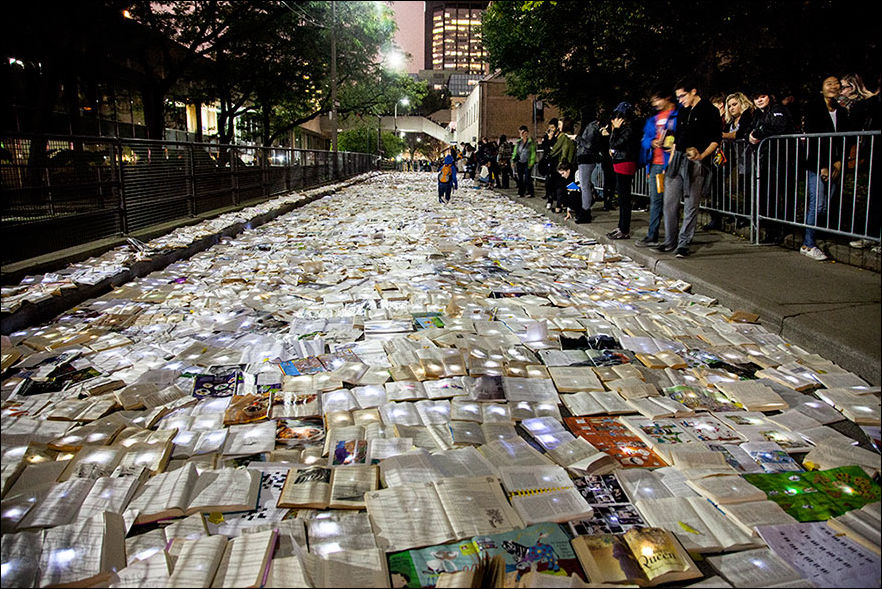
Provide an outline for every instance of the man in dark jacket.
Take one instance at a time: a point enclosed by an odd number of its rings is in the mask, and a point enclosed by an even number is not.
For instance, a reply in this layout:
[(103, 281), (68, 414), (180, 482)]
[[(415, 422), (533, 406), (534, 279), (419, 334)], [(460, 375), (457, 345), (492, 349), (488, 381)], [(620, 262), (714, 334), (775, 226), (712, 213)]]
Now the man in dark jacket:
[(559, 162), (552, 156), (552, 152), (557, 140), (559, 133), (558, 118), (552, 118), (548, 123), (546, 131), (539, 146), (539, 150), (542, 151), (542, 158), (539, 163), (539, 171), (544, 177), (546, 206), (547, 209), (553, 209), (556, 197), (558, 184), (560, 184), (559, 176), (556, 171)]
[[(710, 165), (712, 157), (721, 140), (721, 129), (718, 109), (708, 100), (703, 100), (700, 95), (697, 82), (686, 79), (675, 85), (675, 95), (682, 108), (678, 118), (673, 152), (665, 175), (664, 204), (665, 242), (658, 246), (659, 251), (676, 251), (677, 257), (684, 258), (689, 255), (689, 246), (694, 236), (699, 203), (709, 192), (712, 176)], [(684, 199), (683, 223), (678, 234), (680, 199)]]

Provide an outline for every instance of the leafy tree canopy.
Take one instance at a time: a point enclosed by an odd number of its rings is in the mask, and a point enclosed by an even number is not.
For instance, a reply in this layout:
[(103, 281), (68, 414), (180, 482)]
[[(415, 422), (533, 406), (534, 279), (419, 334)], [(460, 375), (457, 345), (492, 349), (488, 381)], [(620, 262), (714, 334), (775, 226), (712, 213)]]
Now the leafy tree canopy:
[(857, 71), (873, 81), (879, 75), (879, 50), (877, 28), (864, 12), (831, 0), (782, 0), (774, 2), (722, 3), (703, 0), (656, 0), (652, 2), (623, 2), (619, 0), (593, 0), (589, 2), (551, 1), (492, 2), (483, 19), (482, 36), (492, 66), (507, 76), (510, 92), (521, 99), (533, 93), (554, 103), (571, 116), (578, 116), (583, 107), (609, 110), (620, 100), (643, 101), (657, 84), (670, 90), (680, 77), (695, 76), (707, 92), (749, 91), (757, 82), (798, 93), (817, 92), (822, 76)]

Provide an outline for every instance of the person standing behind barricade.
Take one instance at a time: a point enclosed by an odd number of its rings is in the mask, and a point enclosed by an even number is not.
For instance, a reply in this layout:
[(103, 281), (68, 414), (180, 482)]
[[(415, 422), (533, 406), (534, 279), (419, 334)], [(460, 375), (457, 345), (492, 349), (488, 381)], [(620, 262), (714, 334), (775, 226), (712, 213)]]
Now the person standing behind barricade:
[(499, 136), (499, 145), (497, 155), (497, 162), (498, 174), (496, 187), (508, 190), (510, 186), (511, 166), (511, 162), (513, 150), (513, 145), (508, 140), (507, 135), (503, 134)]
[(446, 155), (440, 167), (437, 177), (438, 179), (438, 193), (439, 203), (445, 204), (451, 201), (452, 190), (458, 190), (457, 170), (454, 164), (454, 158), (450, 155)]
[(621, 102), (614, 110), (611, 121), (612, 131), (610, 138), (610, 154), (615, 175), (615, 184), (619, 207), (619, 221), (616, 229), (606, 235), (612, 239), (629, 239), (632, 208), (631, 195), (634, 176), (637, 170), (637, 162), (640, 150), (641, 136), (632, 124), (633, 106), (627, 102)]
[[(822, 261), (828, 257), (817, 247), (814, 237), (816, 225), (819, 225), (819, 216), (823, 214), (837, 197), (839, 193), (839, 182), (842, 172), (843, 140), (839, 138), (823, 137), (819, 138), (809, 138), (806, 153), (806, 191), (808, 196), (805, 213), (805, 231), (800, 253), (814, 260)], [(841, 88), (838, 76), (828, 76), (822, 81), (821, 97), (813, 100), (806, 105), (804, 128), (805, 134), (816, 133), (830, 134), (849, 130), (848, 111), (838, 103)]]
[[(784, 201), (789, 193), (796, 174), (795, 166), (785, 157), (779, 159), (779, 153), (786, 154), (785, 146), (770, 144), (760, 150), (760, 143), (765, 139), (773, 136), (796, 133), (796, 128), (788, 109), (776, 103), (774, 95), (764, 86), (760, 86), (753, 93), (753, 97), (756, 114), (754, 125), (748, 136), (749, 143), (752, 147), (749, 157), (754, 157), (759, 149), (759, 156), (757, 160), (759, 180), (756, 189), (758, 196), (758, 214), (771, 217), (784, 214), (786, 209)], [(766, 233), (766, 241), (779, 244), (783, 239), (783, 226), (778, 223), (771, 223)]]
[[(712, 177), (710, 166), (711, 158), (721, 141), (719, 111), (708, 101), (702, 100), (697, 82), (685, 80), (675, 85), (675, 95), (683, 108), (678, 116), (674, 150), (665, 175), (664, 206), (665, 241), (656, 248), (663, 252), (676, 251), (677, 257), (683, 258), (689, 255), (689, 246), (694, 236), (697, 214), (701, 200), (708, 194)], [(683, 222), (679, 232), (677, 231), (681, 198), (684, 198)]]
[(576, 162), (580, 176), (581, 206), (576, 212), (575, 219), (576, 224), (592, 222), (591, 208), (595, 199), (595, 192), (592, 178), (595, 167), (602, 161), (602, 155), (599, 151), (600, 139), (600, 122), (593, 117), (593, 112), (586, 107), (581, 114), (581, 122), (580, 133), (575, 137), (576, 153)]
[(679, 109), (673, 100), (670, 91), (657, 88), (651, 96), (651, 104), (658, 113), (648, 118), (644, 127), (641, 145), (641, 153), (639, 163), (645, 167), (648, 179), (650, 198), (650, 214), (649, 225), (646, 237), (634, 243), (639, 247), (657, 247), (659, 243), (659, 231), (663, 212), (664, 196), (664, 173), (672, 153)]
[[(747, 138), (754, 125), (755, 111), (754, 106), (750, 99), (742, 92), (733, 92), (726, 97), (726, 126), (722, 135), (723, 140), (723, 146), (727, 159), (732, 163), (731, 168), (737, 176), (730, 177), (731, 205), (740, 209), (738, 212), (745, 213), (748, 209), (743, 201), (749, 194), (751, 162), (747, 152)], [(746, 221), (742, 219), (738, 219), (735, 224), (740, 228)], [(731, 186), (734, 181), (735, 187)]]
[[(724, 170), (715, 164), (711, 169), (713, 173), (713, 182), (710, 194), (710, 200), (708, 210), (710, 221), (702, 227), (703, 231), (719, 230), (723, 228), (722, 217), (720, 210), (724, 208), (724, 187), (725, 177)], [(711, 103), (719, 110), (721, 134), (726, 130), (726, 104), (725, 95), (719, 94), (711, 97)]]
[(530, 137), (528, 128), (524, 125), (519, 127), (519, 134), (520, 138), (516, 144), (513, 152), (512, 159), (514, 163), (517, 176), (518, 192), (518, 196), (530, 198), (534, 197), (534, 187), (532, 175), (532, 169), (536, 162), (536, 142)]
[[(555, 177), (553, 196), (555, 204), (555, 212), (561, 212), (566, 209), (567, 193), (566, 186), (574, 181), (575, 165), (575, 154), (576, 146), (571, 136), (574, 132), (574, 125), (571, 119), (561, 119), (559, 123), (559, 132), (554, 146), (551, 152), (552, 160), (557, 163), (549, 173), (549, 177)], [(560, 164), (567, 164), (570, 172), (569, 176), (565, 178), (556, 173)]]

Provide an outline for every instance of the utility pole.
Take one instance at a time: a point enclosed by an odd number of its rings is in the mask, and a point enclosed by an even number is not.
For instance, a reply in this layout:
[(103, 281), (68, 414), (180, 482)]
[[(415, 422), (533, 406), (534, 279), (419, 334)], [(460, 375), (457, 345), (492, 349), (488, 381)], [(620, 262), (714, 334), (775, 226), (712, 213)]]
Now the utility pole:
[(334, 180), (338, 178), (338, 144), (337, 89), (336, 24), (336, 2), (331, 0), (332, 14), (331, 39), (331, 104), (332, 142), (333, 164), (332, 169)]

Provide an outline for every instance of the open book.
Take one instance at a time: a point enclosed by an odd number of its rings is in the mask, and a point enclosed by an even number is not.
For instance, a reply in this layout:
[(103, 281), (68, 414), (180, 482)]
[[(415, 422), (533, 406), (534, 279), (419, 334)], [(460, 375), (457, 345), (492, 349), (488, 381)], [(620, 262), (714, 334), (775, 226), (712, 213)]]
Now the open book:
[(289, 473), (277, 504), (281, 508), (310, 508), (359, 509), (364, 508), (364, 493), (378, 489), (379, 479), (378, 468), (373, 465), (352, 465), (333, 468), (334, 469), (317, 466)]
[[(46, 531), (43, 537), (40, 561), (40, 571), (39, 586), (94, 586), (100, 583), (107, 583), (111, 580), (113, 571), (126, 567), (125, 550), (125, 524), (121, 515), (108, 512), (103, 512), (72, 524), (55, 527)], [(4, 587), (7, 586), (4, 573)]]
[(522, 467), (515, 466), (499, 468), (499, 475), (508, 494), (510, 502), (526, 524), (530, 524), (549, 521), (556, 522), (564, 522), (574, 519), (590, 518), (593, 512), (591, 508), (576, 488), (566, 471), (558, 466), (550, 466), (538, 467), (534, 466)]
[(703, 575), (673, 534), (667, 530), (659, 528), (633, 528), (622, 534), (606, 534), (591, 536), (578, 536), (572, 540), (573, 547), (591, 582), (596, 583), (630, 583), (642, 586), (652, 586), (664, 583), (703, 577)]
[(496, 478), (492, 477), (445, 479), (432, 483), (394, 487), (368, 493), (365, 497), (366, 507), (380, 548), (388, 552), (435, 544), (439, 544), (482, 534), (491, 534), (523, 527), (522, 520), (508, 502)]
[(189, 463), (177, 470), (160, 474), (148, 479), (142, 487), (138, 490), (129, 504), (127, 509), (140, 511), (136, 523), (144, 523), (201, 512), (219, 512), (242, 511), (255, 509), (257, 504), (261, 477), (259, 471), (231, 468), (206, 471), (199, 475), (194, 463)]
[(643, 499), (634, 502), (650, 525), (671, 530), (689, 552), (703, 553), (739, 550), (755, 546), (758, 542), (733, 523), (707, 500), (701, 497), (670, 497), (659, 499)]

